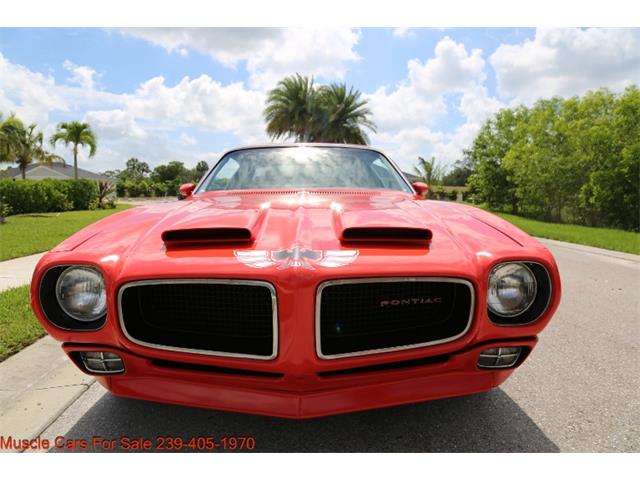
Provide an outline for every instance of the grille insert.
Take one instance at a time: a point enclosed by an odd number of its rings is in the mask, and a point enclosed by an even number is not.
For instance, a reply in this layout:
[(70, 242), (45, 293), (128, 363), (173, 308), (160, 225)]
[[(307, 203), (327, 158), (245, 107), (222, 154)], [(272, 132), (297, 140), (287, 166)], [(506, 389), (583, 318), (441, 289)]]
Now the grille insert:
[(316, 304), (316, 351), (321, 358), (336, 358), (420, 347), (450, 341), (460, 337), (468, 330), (473, 313), (474, 298), (472, 285), (466, 280), (436, 277), (412, 277), (406, 278), (353, 279), (326, 282), (318, 288)]
[(277, 312), (275, 290), (268, 282), (233, 280), (199, 280), (165, 280), (133, 282), (122, 287), (119, 294), (120, 322), (125, 335), (133, 342), (147, 346), (163, 349), (227, 356), (267, 359), (275, 358), (277, 351)]

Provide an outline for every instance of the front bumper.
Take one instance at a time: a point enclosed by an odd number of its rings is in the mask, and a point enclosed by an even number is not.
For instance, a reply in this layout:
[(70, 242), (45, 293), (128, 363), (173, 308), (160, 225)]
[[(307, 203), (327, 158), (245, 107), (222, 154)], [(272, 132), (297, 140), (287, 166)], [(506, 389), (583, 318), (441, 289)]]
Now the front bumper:
[[(77, 353), (81, 351), (94, 350), (118, 353), (124, 360), (125, 372), (121, 374), (97, 376), (99, 382), (116, 395), (144, 400), (220, 410), (299, 419), (317, 417), (476, 393), (487, 391), (501, 384), (525, 359), (537, 342), (536, 336), (522, 339), (508, 339), (483, 342), (443, 356), (422, 365), (388, 364), (373, 359), (367, 370), (345, 371), (337, 375), (321, 375), (317, 372), (291, 379), (286, 372), (270, 376), (252, 376), (251, 372), (216, 372), (199, 370), (196, 365), (160, 363), (155, 359), (140, 356), (128, 351), (102, 345), (67, 343), (63, 345), (64, 350), (82, 370)], [(500, 370), (485, 370), (477, 367), (478, 356), (482, 350), (503, 346), (525, 346), (525, 354), (514, 367)]]

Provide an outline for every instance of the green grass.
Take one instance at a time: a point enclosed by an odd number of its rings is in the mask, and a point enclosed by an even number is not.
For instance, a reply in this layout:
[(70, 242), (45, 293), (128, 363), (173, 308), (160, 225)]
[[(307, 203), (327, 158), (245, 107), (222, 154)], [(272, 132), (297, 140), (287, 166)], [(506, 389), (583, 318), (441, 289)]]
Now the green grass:
[(0, 261), (46, 251), (52, 248), (63, 240), (84, 227), (96, 221), (115, 213), (133, 207), (130, 205), (119, 205), (114, 209), (79, 211), (75, 211), (55, 213), (40, 213), (16, 215), (7, 217), (5, 224), (0, 225)]
[(529, 219), (514, 215), (493, 212), (497, 215), (510, 222), (529, 234), (534, 236), (613, 250), (636, 254), (640, 254), (640, 233), (614, 229), (589, 227), (570, 224), (558, 224)]
[(30, 285), (26, 285), (0, 292), (0, 362), (16, 353), (45, 335), (45, 332), (36, 319), (30, 307), (29, 294)]

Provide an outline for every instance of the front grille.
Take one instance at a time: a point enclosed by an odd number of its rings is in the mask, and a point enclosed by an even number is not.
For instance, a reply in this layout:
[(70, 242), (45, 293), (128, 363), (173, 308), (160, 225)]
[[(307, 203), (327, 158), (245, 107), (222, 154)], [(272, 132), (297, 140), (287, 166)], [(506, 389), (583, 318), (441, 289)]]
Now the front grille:
[(473, 287), (468, 281), (457, 279), (427, 277), (423, 278), (396, 278), (340, 280), (323, 283), (318, 289), (316, 311), (316, 346), (318, 355), (323, 358), (333, 358), (366, 354), (381, 351), (412, 348), (450, 341), (463, 335), (469, 327), (473, 310)]
[(275, 291), (271, 285), (265, 282), (234, 280), (161, 280), (134, 282), (126, 285), (120, 290), (119, 299), (121, 325), (127, 337), (134, 342), (163, 349), (242, 357), (267, 359), (275, 357), (277, 352), (277, 329)]

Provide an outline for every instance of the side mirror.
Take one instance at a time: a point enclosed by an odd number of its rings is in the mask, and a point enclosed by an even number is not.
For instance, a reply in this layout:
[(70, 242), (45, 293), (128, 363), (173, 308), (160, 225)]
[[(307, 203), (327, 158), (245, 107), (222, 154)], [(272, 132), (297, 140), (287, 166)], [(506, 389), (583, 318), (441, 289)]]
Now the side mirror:
[(414, 182), (413, 181), (412, 186), (416, 191), (419, 196), (424, 198), (429, 191), (429, 186), (426, 184), (422, 182)]
[(184, 197), (190, 197), (193, 192), (196, 186), (196, 184), (192, 183), (185, 183), (180, 186), (179, 191), (180, 195)]

